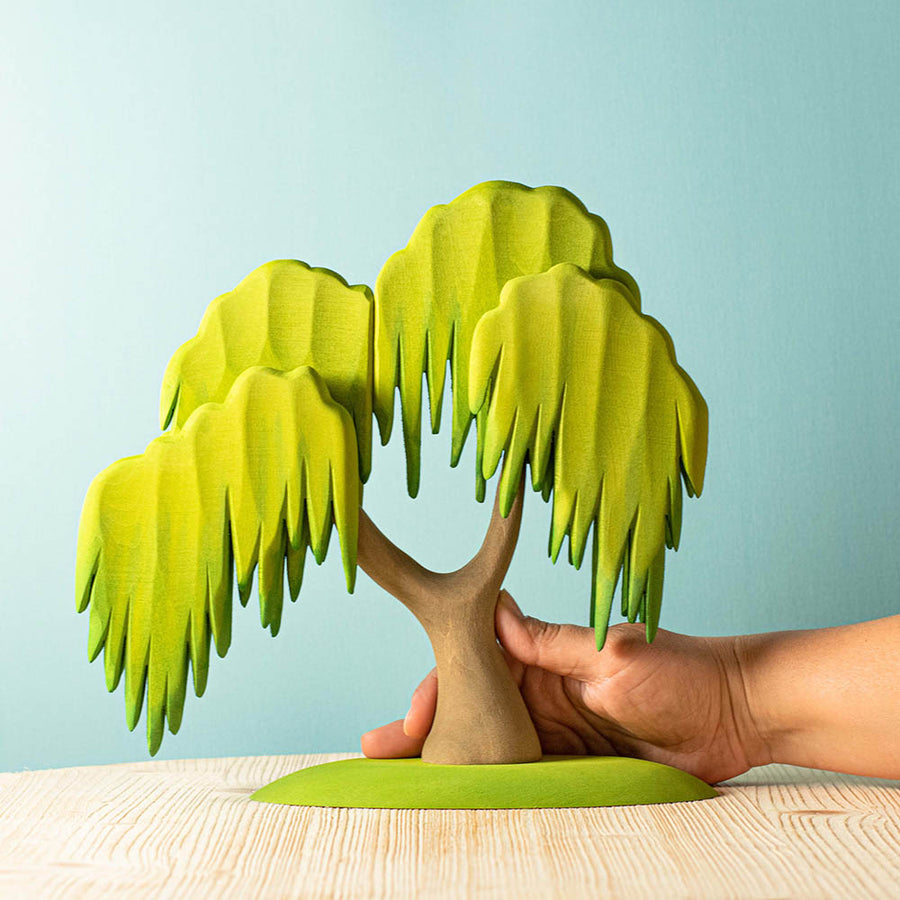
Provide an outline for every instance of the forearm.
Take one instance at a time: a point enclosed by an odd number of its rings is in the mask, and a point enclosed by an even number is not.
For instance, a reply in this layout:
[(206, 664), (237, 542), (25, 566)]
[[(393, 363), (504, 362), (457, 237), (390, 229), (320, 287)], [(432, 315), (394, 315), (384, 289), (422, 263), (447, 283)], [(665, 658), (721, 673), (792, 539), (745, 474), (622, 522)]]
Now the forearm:
[(736, 638), (736, 651), (740, 666), (747, 707), (761, 742), (756, 762), (779, 762), (873, 776), (900, 778), (900, 615), (853, 625), (816, 630), (752, 635)]

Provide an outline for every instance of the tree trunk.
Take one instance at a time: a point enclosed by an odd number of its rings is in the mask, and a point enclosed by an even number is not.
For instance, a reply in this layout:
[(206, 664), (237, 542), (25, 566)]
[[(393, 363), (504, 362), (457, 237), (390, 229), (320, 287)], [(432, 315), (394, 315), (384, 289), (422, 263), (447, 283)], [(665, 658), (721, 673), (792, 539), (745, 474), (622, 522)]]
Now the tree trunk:
[(434, 723), (421, 753), (426, 762), (445, 764), (493, 764), (531, 762), (541, 758), (540, 741), (518, 688), (513, 680), (496, 639), (494, 617), (497, 598), (516, 545), (521, 518), (524, 487), (522, 483), (509, 517), (502, 518), (496, 500), (491, 521), (481, 549), (466, 566), (452, 573), (435, 573), (423, 567), (387, 539), (360, 509), (358, 564), (370, 577), (409, 608), (427, 631), (435, 654), (439, 689)]

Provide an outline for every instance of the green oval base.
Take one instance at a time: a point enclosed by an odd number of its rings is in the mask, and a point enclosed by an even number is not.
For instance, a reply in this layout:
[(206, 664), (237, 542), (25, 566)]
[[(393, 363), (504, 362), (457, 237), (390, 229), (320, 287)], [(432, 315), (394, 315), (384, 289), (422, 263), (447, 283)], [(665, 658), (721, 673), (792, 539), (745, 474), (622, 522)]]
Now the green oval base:
[(304, 768), (266, 785), (251, 796), (254, 801), (292, 805), (351, 808), (426, 809), (486, 809), (590, 807), (679, 802), (714, 798), (718, 793), (706, 783), (678, 769), (640, 759), (592, 756), (547, 756), (538, 762), (509, 765), (440, 765), (425, 763), (420, 758), (400, 759), (352, 758)]

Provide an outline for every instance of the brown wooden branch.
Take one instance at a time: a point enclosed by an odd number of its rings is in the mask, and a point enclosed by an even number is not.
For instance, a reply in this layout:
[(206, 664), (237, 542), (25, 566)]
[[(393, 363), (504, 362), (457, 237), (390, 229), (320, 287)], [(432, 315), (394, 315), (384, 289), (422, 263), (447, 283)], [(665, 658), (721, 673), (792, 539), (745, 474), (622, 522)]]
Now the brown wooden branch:
[(541, 757), (540, 745), (531, 719), (496, 641), (494, 618), (498, 595), (514, 553), (521, 522), (525, 481), (521, 482), (510, 514), (504, 519), (500, 513), (498, 495), (482, 546), (467, 564), (454, 572), (438, 573), (425, 568), (390, 541), (361, 509), (359, 527), (358, 564), (374, 581), (406, 605), (425, 628), (434, 649), (440, 687), (434, 723), (421, 756), (428, 762), (453, 764), (506, 763), (531, 761)]
[(495, 601), (514, 554), (521, 523), (524, 488), (523, 480), (508, 516), (504, 519), (499, 510), (499, 493), (495, 499), (491, 519), (480, 549), (466, 565), (452, 572), (440, 573), (425, 568), (396, 545), (382, 532), (361, 508), (359, 515), (358, 564), (377, 584), (406, 605), (414, 614), (425, 613), (437, 594), (446, 602), (448, 590), (462, 598), (473, 592), (491, 595)]

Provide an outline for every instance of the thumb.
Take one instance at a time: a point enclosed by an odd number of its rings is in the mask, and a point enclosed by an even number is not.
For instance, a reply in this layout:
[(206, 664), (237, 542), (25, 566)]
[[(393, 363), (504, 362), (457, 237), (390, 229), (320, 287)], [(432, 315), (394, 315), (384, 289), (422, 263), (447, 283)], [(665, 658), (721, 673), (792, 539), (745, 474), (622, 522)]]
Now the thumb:
[(562, 676), (568, 676), (587, 681), (597, 679), (600, 669), (600, 655), (597, 651), (593, 629), (576, 625), (551, 623), (524, 615), (511, 596), (504, 590), (499, 595), (495, 624), (500, 643), (510, 654), (525, 665), (538, 667)]

